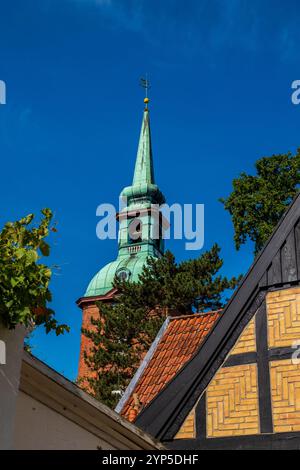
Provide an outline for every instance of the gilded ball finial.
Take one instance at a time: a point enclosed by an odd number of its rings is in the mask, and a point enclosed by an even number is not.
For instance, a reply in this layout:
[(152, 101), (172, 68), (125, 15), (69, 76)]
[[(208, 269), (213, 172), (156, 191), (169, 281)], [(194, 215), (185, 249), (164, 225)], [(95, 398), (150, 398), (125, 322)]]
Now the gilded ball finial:
[(148, 97), (148, 91), (150, 87), (149, 81), (146, 74), (146, 78), (142, 78), (140, 83), (141, 85), (145, 90), (145, 96), (144, 101), (145, 107), (145, 111), (149, 110), (148, 109), (149, 98)]

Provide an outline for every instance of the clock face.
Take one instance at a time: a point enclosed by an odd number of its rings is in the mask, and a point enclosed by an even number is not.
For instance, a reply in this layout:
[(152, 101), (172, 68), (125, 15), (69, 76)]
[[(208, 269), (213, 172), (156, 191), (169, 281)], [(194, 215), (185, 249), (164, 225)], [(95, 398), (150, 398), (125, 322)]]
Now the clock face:
[(116, 276), (122, 281), (126, 281), (129, 280), (131, 273), (129, 269), (125, 268), (121, 268), (116, 272)]
[(131, 243), (133, 243), (140, 242), (142, 239), (142, 223), (140, 219), (136, 218), (137, 219), (134, 219), (130, 222), (129, 227), (128, 234), (129, 232), (129, 239)]

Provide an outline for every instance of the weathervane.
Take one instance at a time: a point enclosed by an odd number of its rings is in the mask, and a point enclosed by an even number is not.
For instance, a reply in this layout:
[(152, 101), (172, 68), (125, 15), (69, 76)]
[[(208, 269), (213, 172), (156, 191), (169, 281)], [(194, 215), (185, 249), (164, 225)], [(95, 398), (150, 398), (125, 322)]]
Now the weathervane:
[(149, 100), (148, 95), (148, 91), (151, 87), (150, 82), (149, 82), (147, 74), (146, 73), (146, 78), (141, 78), (140, 80), (140, 84), (145, 90), (145, 95), (144, 102), (146, 105), (146, 110), (148, 107)]

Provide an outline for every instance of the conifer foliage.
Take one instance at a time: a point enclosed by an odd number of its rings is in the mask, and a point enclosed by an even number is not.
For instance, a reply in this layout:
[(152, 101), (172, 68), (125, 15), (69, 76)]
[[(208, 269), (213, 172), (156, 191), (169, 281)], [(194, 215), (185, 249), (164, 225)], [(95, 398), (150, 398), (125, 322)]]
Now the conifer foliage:
[(168, 251), (159, 259), (149, 258), (140, 276), (139, 282), (121, 281), (115, 278), (115, 286), (118, 290), (118, 294), (113, 304), (98, 304), (102, 319), (93, 319), (91, 330), (83, 329), (83, 333), (93, 342), (92, 352), (84, 358), (92, 373), (86, 380), (95, 396), (101, 401), (112, 407), (117, 403), (141, 361), (141, 357), (147, 352), (166, 316), (171, 312), (180, 315), (189, 314), (196, 311), (203, 311), (221, 308), (226, 301), (224, 297), (225, 291), (235, 288), (238, 282), (236, 278), (227, 279), (218, 273), (224, 263), (220, 257), (220, 249), (216, 244), (211, 249), (197, 258), (177, 263), (172, 253)]

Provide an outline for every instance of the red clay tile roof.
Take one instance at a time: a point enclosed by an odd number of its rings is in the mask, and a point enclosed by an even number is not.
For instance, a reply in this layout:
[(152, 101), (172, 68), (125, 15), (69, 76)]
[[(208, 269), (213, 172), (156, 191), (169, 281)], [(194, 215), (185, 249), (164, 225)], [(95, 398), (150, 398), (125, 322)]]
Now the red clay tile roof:
[(146, 406), (177, 373), (182, 366), (192, 357), (221, 314), (220, 309), (219, 311), (175, 317), (170, 317), (170, 321), (159, 342), (149, 362), (138, 381), (131, 395), (121, 410), (121, 414), (131, 421), (135, 419), (137, 413), (136, 401), (138, 401), (142, 407)]

